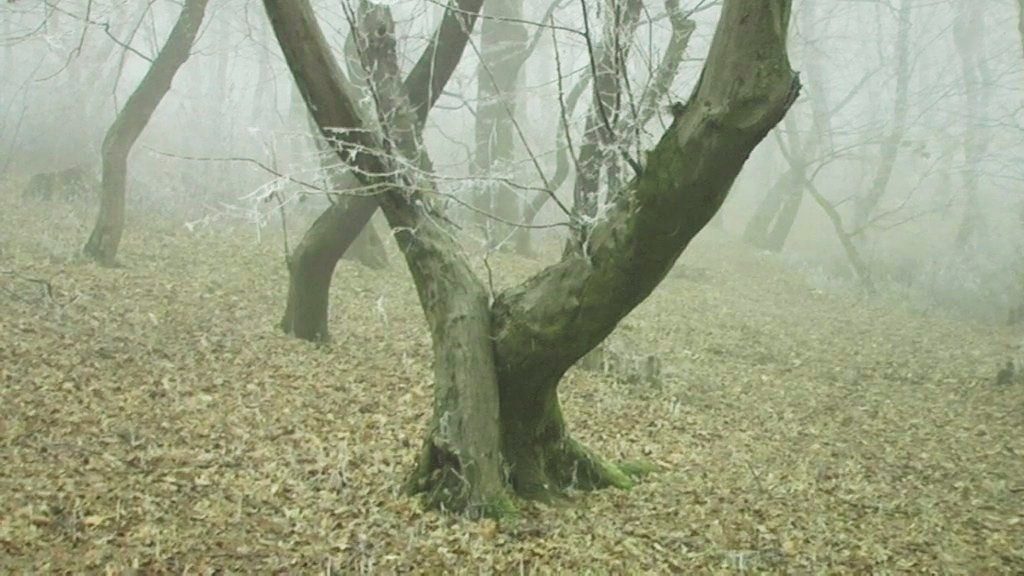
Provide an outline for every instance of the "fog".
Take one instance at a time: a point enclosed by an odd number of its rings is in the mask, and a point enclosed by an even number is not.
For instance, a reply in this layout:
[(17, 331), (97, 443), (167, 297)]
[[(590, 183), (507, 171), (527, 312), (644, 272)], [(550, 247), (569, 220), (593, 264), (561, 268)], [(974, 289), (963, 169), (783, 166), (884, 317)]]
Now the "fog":
[[(779, 144), (821, 138), (802, 160), (818, 191), (846, 217), (845, 233), (852, 234), (877, 283), (927, 305), (950, 306), (994, 320), (1021, 301), (1022, 198), (1020, 85), (1024, 68), (1014, 2), (893, 2), (797, 3), (790, 39), (791, 58), (806, 87), (787, 119), (752, 155), (720, 215), (726, 230), (741, 234), (767, 192), (790, 168)], [(190, 57), (132, 155), (130, 201), (193, 220), (212, 215), (236, 218), (253, 211), (271, 212), (257, 200), (287, 182), (247, 162), (216, 159), (248, 158), (300, 179), (319, 170), (302, 104), (261, 9), (255, 2), (214, 2)], [(75, 165), (97, 166), (100, 142), (116, 111), (138, 83), (179, 13), (176, 3), (88, 2), (90, 26), (82, 25), (87, 3), (10, 2), (3, 7), (3, 74), (0, 127), (4, 177), (14, 179)], [(525, 186), (542, 186), (529, 153), (551, 172), (559, 120), (557, 75), (551, 34), (543, 32), (525, 66), (517, 93), (523, 142), (516, 142), (514, 159), (505, 169)], [(429, 120), (425, 137), (439, 173), (464, 177), (471, 163), (477, 57), (471, 47)], [(804, 197), (781, 253), (796, 269), (828, 289), (854, 282), (834, 226), (812, 198)], [(638, 132), (637, 149), (652, 145), (668, 122), (670, 102), (685, 101), (698, 76), (719, 11), (713, 2), (692, 14), (697, 27), (659, 116)], [(393, 2), (402, 62), (410, 68), (441, 16), (444, 7), (431, 2)], [(651, 8), (639, 25), (628, 67), (628, 82), (641, 91), (671, 32), (663, 10)], [(588, 66), (587, 46), (578, 35), (562, 33), (559, 48), (565, 91)], [(337, 4), (318, 4), (329, 40), (341, 51), (349, 26)], [(855, 222), (857, 198), (870, 194), (876, 177), (885, 181), (869, 222)], [(552, 14), (559, 26), (579, 26), (579, 8), (566, 6)], [(527, 2), (522, 13), (544, 15), (548, 4)], [(907, 19), (905, 45), (900, 45), (900, 18)], [(885, 163), (893, 163), (890, 177), (878, 175)], [(572, 120), (582, 131), (582, 106)], [(551, 222), (559, 216), (549, 206), (544, 214)], [(896, 143), (895, 158), (885, 146), (887, 139)], [(897, 112), (902, 81), (904, 109)], [(814, 124), (816, 98), (822, 120)]]
[[(779, 383), (808, 365), (839, 383), (822, 397), (778, 384), (825, 422), (824, 405), (863, 393), (866, 405), (915, 406), (907, 381), (936, 387), (935, 403), (993, 383), (1020, 385), (1024, 291), (1024, 0), (793, 0), (783, 53), (800, 82), (793, 104), (778, 99), (771, 42), (748, 53), (769, 62), (716, 97), (710, 49), (728, 30), (723, 8), (741, 0), (488, 0), (439, 96), (412, 93), (413, 78), (444, 26), (448, 1), (394, 0), (373, 3), (389, 8), (403, 93), (364, 64), (379, 55), (352, 29), (378, 15), (357, 0), (311, 0), (319, 26), (340, 70), (341, 91), (358, 127), (324, 125), (345, 106), (315, 105), (317, 85), (335, 82), (331, 74), (304, 76), (297, 59), (316, 51), (312, 33), (294, 36), (295, 55), (283, 49), (286, 26), (267, 17), (272, 4), (287, 16), (289, 3), (247, 0), (14, 0), (0, 4), (0, 209), (0, 299), (12, 319), (22, 308), (75, 343), (115, 336), (119, 320), (88, 321), (106, 307), (156, 332), (132, 344), (146, 358), (161, 346), (186, 350), (256, 350), (296, 362), (239, 373), (246, 360), (183, 369), (190, 351), (175, 360), (176, 371), (227, 381), (303, 381), (332, 403), (334, 373), (285, 334), (324, 344), (355, 375), (369, 363), (382, 381), (427, 387), (426, 398), (400, 425), (439, 433), (466, 384), (488, 370), (505, 406), (519, 319), (532, 330), (536, 349), (565, 347), (564, 357), (538, 357), (524, 374), (556, 385), (564, 375), (585, 390), (608, 378), (631, 391), (639, 382), (674, 419), (683, 405), (729, 414), (732, 395), (705, 382)], [(816, 561), (802, 564), (783, 536), (773, 546), (794, 564), (778, 564), (763, 551), (738, 562), (734, 553), (756, 545), (715, 543), (714, 562), (731, 570), (761, 569), (1014, 571), (1023, 565), (1018, 531), (999, 562), (960, 540), (950, 558), (903, 566), (876, 558), (845, 564), (836, 545), (816, 541)], [(183, 6), (198, 27), (136, 140), (113, 138), (126, 109), (170, 52), (172, 30), (188, 28)], [(476, 300), (442, 296), (481, 285), (488, 351), (477, 351), (446, 314)], [(350, 534), (343, 571), (397, 570), (394, 540), (373, 552)], [(709, 459), (691, 466), (751, 474), (758, 493), (772, 492), (770, 465)], [(27, 382), (49, 381), (33, 368), (51, 344), (3, 352)], [(686, 138), (707, 123), (713, 129), (660, 173), (665, 140)], [(532, 568), (631, 570), (643, 564), (567, 561)], [(595, 401), (626, 423), (646, 409), (609, 400), (603, 387)], [(383, 450), (411, 461), (412, 442), (398, 432)], [(985, 396), (966, 418), (982, 423), (1002, 402)], [(123, 143), (125, 184), (117, 192), (117, 169), (102, 164)], [(706, 570), (697, 555), (680, 564), (645, 565), (649, 570)], [(914, 434), (895, 428), (877, 432), (876, 442), (910, 442)], [(621, 454), (647, 441), (616, 438), (598, 446)], [(367, 141), (380, 144), (366, 154), (387, 168), (377, 173), (358, 162)], [(185, 320), (153, 309), (155, 302), (196, 310)], [(554, 319), (573, 305), (579, 312), (542, 329), (527, 312)], [(985, 469), (1005, 480), (1020, 467), (1000, 460)], [(992, 506), (1018, 521), (1002, 486)], [(673, 211), (674, 224), (629, 215), (633, 213)], [(467, 568), (449, 558), (425, 564), (427, 571)], [(245, 561), (224, 564), (246, 571), (285, 566)], [(716, 117), (736, 101), (760, 111)], [(524, 480), (505, 470), (507, 484), (524, 496)], [(482, 368), (457, 365), (476, 354), (488, 357)], [(595, 486), (616, 485), (597, 464)], [(134, 374), (125, 366), (101, 368), (106, 375)], [(853, 381), (886, 387), (874, 397)], [(942, 522), (963, 520), (951, 503)], [(671, 460), (655, 438), (654, 460)], [(1020, 435), (1011, 417), (998, 432)], [(329, 256), (315, 250), (316, 242), (335, 244)], [(645, 236), (637, 221), (665, 229)], [(397, 182), (408, 188), (404, 197), (387, 190)], [(365, 400), (378, 393), (350, 383)], [(453, 441), (460, 459), (473, 446)], [(469, 415), (459, 430), (480, 430)], [(397, 476), (390, 459), (379, 474)], [(892, 362), (891, 379), (875, 367)]]

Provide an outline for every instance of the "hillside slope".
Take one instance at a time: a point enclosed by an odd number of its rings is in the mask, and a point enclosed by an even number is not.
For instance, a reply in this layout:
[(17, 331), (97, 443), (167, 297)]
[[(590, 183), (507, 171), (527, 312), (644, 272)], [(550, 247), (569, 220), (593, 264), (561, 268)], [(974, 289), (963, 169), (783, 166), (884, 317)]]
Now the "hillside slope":
[[(218, 568), (246, 572), (379, 571), (730, 572), (735, 571), (1024, 573), (1024, 385), (995, 386), (995, 376), (1018, 336), (1000, 328), (915, 313), (905, 307), (815, 291), (777, 262), (716, 236), (702, 236), (659, 290), (618, 329), (608, 345), (622, 357), (657, 354), (663, 370), (660, 387), (628, 382), (614, 373), (572, 371), (563, 385), (568, 422), (580, 439), (611, 458), (649, 460), (662, 468), (634, 490), (582, 494), (566, 506), (527, 505), (515, 520), (475, 523), (425, 511), (397, 492), (417, 450), (431, 403), (429, 338), (408, 275), (400, 266), (374, 273), (343, 261), (332, 293), (332, 346), (318, 349), (277, 332), (286, 284), (280, 239), (268, 231), (259, 245), (248, 228), (196, 231), (141, 216), (131, 218), (122, 253), (125, 269), (103, 270), (73, 257), (87, 234), (86, 218), (58, 204), (21, 204), (11, 195), (0, 200), (0, 571), (207, 571)], [(497, 274), (520, 278), (537, 264), (502, 255), (490, 260)]]

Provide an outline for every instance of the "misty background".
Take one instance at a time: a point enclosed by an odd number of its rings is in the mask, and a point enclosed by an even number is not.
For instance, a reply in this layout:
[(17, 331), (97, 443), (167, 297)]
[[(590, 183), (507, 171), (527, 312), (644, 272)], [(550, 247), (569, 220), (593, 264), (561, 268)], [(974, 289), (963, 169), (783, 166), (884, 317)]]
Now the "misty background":
[[(714, 224), (766, 253), (779, 253), (792, 270), (824, 290), (874, 293), (903, 299), (924, 310), (937, 307), (983, 321), (1004, 322), (1024, 300), (1024, 59), (1014, 0), (806, 0), (795, 2), (790, 51), (805, 88), (784, 122), (756, 149)], [(206, 226), (278, 227), (283, 202), (293, 243), (328, 200), (291, 180), (318, 181), (320, 158), (303, 104), (258, 1), (218, 0), (212, 3), (191, 55), (131, 155), (128, 234), (132, 234), (131, 212), (154, 211), (179, 221), (197, 234)], [(0, 177), (19, 183), (38, 173), (84, 165), (98, 175), (99, 146), (117, 110), (139, 82), (181, 10), (171, 1), (18, 0), (0, 6)], [(556, 30), (543, 31), (519, 78), (516, 120), (527, 143), (517, 141), (514, 160), (494, 169), (525, 187), (542, 186), (530, 153), (549, 174), (554, 169), (560, 116), (559, 90), (568, 91), (590, 64), (585, 40)], [(471, 177), (479, 54), (479, 30), (426, 124), (426, 141), (446, 193), (467, 198), (482, 182)], [(688, 2), (696, 27), (677, 77), (657, 117), (639, 131), (640, 149), (650, 148), (671, 120), (671, 103), (686, 100), (697, 79), (718, 15), (717, 2)], [(392, 1), (403, 64), (410, 68), (443, 14), (442, 2)], [(672, 31), (661, 7), (652, 5), (641, 21), (629, 61), (629, 84), (644, 87)], [(338, 54), (343, 54), (349, 26), (337, 2), (316, 2), (321, 21)], [(580, 28), (579, 3), (559, 2), (551, 15), (556, 27)], [(527, 0), (522, 11), (527, 22), (539, 19), (552, 7), (551, 1)], [(549, 203), (537, 223), (557, 223), (566, 217)], [(467, 242), (485, 247), (483, 232), (474, 226), (463, 226)], [(587, 106), (577, 106), (570, 121), (576, 134), (582, 133)], [(54, 211), (80, 212), (95, 209), (92, 199), (87, 206), (53, 206)], [(564, 233), (557, 227), (533, 232), (541, 240)], [(592, 26), (601, 27), (603, 16), (595, 4)]]

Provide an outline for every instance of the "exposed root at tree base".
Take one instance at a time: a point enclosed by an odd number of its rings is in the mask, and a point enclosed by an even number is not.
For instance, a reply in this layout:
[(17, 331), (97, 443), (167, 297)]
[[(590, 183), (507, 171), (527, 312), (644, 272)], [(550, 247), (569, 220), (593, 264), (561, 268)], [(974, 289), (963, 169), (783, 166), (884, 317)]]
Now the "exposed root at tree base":
[(572, 438), (565, 437), (558, 441), (548, 444), (533, 451), (534, 457), (527, 462), (521, 457), (516, 460), (520, 470), (513, 464), (512, 481), (518, 493), (526, 495), (539, 486), (546, 491), (582, 490), (587, 491), (610, 487), (629, 489), (635, 484), (619, 467), (605, 460)]
[(497, 486), (489, 487), (473, 486), (463, 470), (463, 465), (458, 455), (428, 438), (421, 453), (415, 469), (406, 483), (405, 490), (409, 495), (421, 495), (426, 507), (447, 512), (462, 513), (475, 518), (497, 518), (514, 515), (517, 510), (507, 486)]
[(505, 485), (499, 490), (485, 490), (483, 497), (473, 495), (480, 490), (474, 490), (463, 472), (460, 460), (456, 455), (429, 440), (421, 453), (418, 463), (405, 488), (410, 495), (420, 495), (428, 508), (480, 517), (498, 518), (516, 514), (515, 498), (554, 504), (568, 500), (572, 491), (589, 491), (611, 487), (627, 490), (635, 485), (635, 478), (657, 470), (654, 465), (631, 463), (618, 466), (605, 460), (571, 438), (564, 438), (560, 441), (524, 449), (509, 450)]

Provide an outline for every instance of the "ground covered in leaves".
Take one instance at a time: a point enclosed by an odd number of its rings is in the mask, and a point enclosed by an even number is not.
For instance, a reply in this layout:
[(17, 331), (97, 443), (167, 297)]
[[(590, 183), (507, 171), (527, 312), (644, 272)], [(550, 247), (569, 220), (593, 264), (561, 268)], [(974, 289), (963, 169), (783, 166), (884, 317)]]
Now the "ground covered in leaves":
[[(498, 522), (475, 522), (422, 510), (417, 501), (400, 495), (401, 482), (413, 463), (431, 404), (430, 343), (409, 277), (398, 259), (382, 273), (342, 263), (332, 296), (333, 345), (320, 348), (288, 338), (275, 328), (287, 289), (280, 238), (267, 233), (257, 245), (253, 228), (188, 229), (175, 222), (132, 216), (118, 269), (100, 269), (76, 257), (89, 229), (81, 211), (56, 204), (22, 204), (12, 192), (0, 197), (0, 572), (102, 571), (379, 572), (697, 572), (864, 573), (869, 572), (1024, 573), (1024, 385), (996, 386), (995, 378), (1022, 335), (890, 301), (816, 291), (774, 258), (751, 252), (713, 231), (702, 235), (658, 291), (613, 334), (609, 347), (622, 356), (656, 354), (661, 362), (660, 385), (623, 378), (615, 372), (572, 371), (562, 386), (568, 420), (577, 438), (612, 459), (646, 459), (662, 468), (632, 490), (579, 494), (566, 506), (523, 505), (520, 515)], [(489, 261), (498, 279), (521, 278), (538, 263), (501, 255)]]

